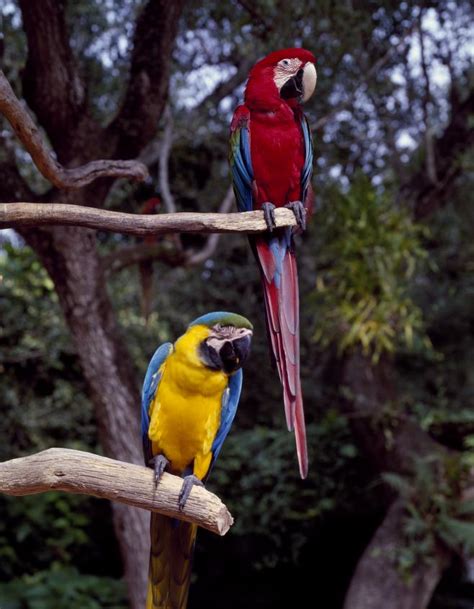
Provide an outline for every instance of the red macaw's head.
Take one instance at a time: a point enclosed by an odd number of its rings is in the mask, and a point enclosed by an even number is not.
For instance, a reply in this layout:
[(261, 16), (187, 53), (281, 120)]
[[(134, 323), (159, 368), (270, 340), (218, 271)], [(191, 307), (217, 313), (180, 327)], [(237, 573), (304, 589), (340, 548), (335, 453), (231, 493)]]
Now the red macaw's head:
[(250, 108), (269, 110), (279, 105), (283, 100), (292, 106), (306, 102), (312, 95), (316, 87), (317, 75), (315, 65), (316, 59), (310, 51), (300, 48), (291, 48), (272, 52), (257, 63), (251, 70), (245, 93), (245, 104)]

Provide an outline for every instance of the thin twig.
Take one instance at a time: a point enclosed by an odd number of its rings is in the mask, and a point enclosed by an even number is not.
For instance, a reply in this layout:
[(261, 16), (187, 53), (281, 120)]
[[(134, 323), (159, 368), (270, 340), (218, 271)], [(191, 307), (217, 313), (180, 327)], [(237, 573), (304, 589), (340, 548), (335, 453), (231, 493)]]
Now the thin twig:
[(422, 107), (424, 123), (425, 153), (425, 161), (427, 176), (432, 184), (437, 184), (437, 174), (434, 145), (434, 134), (431, 125), (430, 111), (433, 101), (431, 90), (430, 80), (427, 62), (425, 42), (423, 28), (423, 22), (424, 10), (420, 9), (418, 20), (418, 32), (420, 48), (420, 61), (424, 84), (424, 92), (422, 98)]
[[(203, 247), (198, 251), (191, 253), (186, 260), (185, 264), (188, 266), (195, 266), (203, 263), (213, 255), (217, 247), (220, 236), (218, 233), (212, 233), (207, 239)], [(232, 186), (230, 186), (227, 191), (223, 199), (219, 208), (219, 213), (226, 214), (230, 211), (235, 200)]]
[(365, 86), (378, 71), (388, 62), (395, 52), (402, 50), (406, 45), (407, 37), (412, 34), (413, 28), (409, 28), (404, 34), (401, 41), (397, 45), (390, 47), (383, 56), (379, 58), (365, 74), (360, 84), (353, 89), (346, 99), (334, 107), (330, 112), (323, 116), (311, 125), (312, 130), (316, 130), (325, 126), (336, 115), (343, 110), (349, 107), (353, 102), (363, 86)]
[(176, 213), (176, 205), (170, 189), (169, 180), (169, 161), (173, 140), (173, 120), (171, 108), (167, 105), (164, 112), (165, 126), (160, 148), (159, 151), (159, 182), (161, 198), (168, 213)]
[(35, 164), (44, 177), (59, 189), (78, 189), (101, 177), (108, 177), (117, 178), (122, 177), (142, 181), (147, 177), (148, 171), (145, 165), (135, 160), (96, 160), (75, 168), (65, 168), (56, 160), (48, 149), (39, 131), (29, 113), (15, 95), (8, 81), (0, 69), (0, 111), (7, 119), (18, 137), (30, 154)]
[(182, 512), (178, 506), (178, 499), (182, 484), (182, 478), (165, 473), (157, 485), (151, 469), (82, 451), (58, 448), (52, 448), (26, 457), (14, 459), (0, 463), (0, 493), (17, 496), (36, 494), (53, 490), (59, 490), (75, 494), (83, 494), (107, 499), (141, 508), (194, 523), (219, 535), (224, 535), (229, 529), (233, 522), (232, 516), (219, 498), (203, 488), (194, 487)]
[[(16, 202), (14, 203), (0, 203), (0, 228), (9, 228), (51, 225), (71, 225), (126, 234), (143, 235), (155, 235), (181, 232), (194, 233), (259, 233), (267, 230), (263, 212), (259, 211), (226, 214), (220, 213), (205, 213), (183, 212), (171, 214), (163, 214), (139, 215), (80, 206), (57, 203), (44, 203)], [(295, 216), (290, 209), (279, 208), (275, 210), (276, 228), (296, 226)]]

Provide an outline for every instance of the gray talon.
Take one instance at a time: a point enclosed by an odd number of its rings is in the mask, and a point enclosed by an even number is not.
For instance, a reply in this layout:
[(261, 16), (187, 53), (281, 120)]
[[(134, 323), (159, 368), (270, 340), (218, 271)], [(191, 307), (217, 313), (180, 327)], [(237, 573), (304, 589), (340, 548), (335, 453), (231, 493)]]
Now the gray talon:
[(184, 508), (193, 486), (199, 486), (204, 487), (204, 483), (198, 478), (194, 475), (189, 475), (184, 477), (183, 482), (179, 496), (178, 501), (179, 510), (182, 511)]
[(156, 483), (158, 483), (162, 476), (165, 470), (169, 463), (169, 461), (164, 455), (160, 454), (150, 459), (149, 464), (152, 465), (154, 470)]
[(306, 230), (306, 209), (301, 201), (294, 201), (286, 204), (283, 206), (291, 210), (294, 214), (298, 225), (301, 230)]
[(276, 227), (275, 211), (275, 205), (269, 202), (266, 202), (262, 204), (261, 208), (264, 213), (264, 218), (268, 229), (271, 233)]

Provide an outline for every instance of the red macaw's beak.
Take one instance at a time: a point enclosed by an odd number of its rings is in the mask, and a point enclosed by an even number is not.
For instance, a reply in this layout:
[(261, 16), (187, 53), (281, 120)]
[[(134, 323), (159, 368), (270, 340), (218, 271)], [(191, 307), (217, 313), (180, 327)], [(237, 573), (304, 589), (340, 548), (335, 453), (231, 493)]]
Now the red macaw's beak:
[(296, 98), (302, 103), (306, 102), (313, 94), (316, 86), (317, 76), (315, 65), (311, 62), (307, 62), (304, 67), (299, 69), (296, 75), (287, 80), (285, 84), (281, 87), (280, 96), (284, 99), (292, 99)]

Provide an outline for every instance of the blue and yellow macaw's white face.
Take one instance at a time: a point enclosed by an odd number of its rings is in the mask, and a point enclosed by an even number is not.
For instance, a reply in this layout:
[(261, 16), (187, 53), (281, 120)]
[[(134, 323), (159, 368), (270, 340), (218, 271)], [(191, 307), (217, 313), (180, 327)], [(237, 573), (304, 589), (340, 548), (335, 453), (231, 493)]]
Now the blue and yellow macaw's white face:
[(199, 357), (206, 367), (215, 370), (221, 370), (227, 374), (231, 374), (241, 368), (249, 355), (252, 336), (252, 331), (250, 328), (238, 327), (231, 325), (222, 325), (218, 323), (213, 326), (209, 329), (209, 336), (202, 341), (199, 347)]
[(213, 312), (202, 316), (193, 321), (188, 328), (185, 336), (189, 336), (195, 341), (197, 358), (202, 365), (213, 371), (221, 371), (228, 375), (232, 374), (242, 367), (250, 352), (250, 348), (253, 331), (253, 327), (249, 320), (237, 314), (228, 312)]

